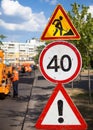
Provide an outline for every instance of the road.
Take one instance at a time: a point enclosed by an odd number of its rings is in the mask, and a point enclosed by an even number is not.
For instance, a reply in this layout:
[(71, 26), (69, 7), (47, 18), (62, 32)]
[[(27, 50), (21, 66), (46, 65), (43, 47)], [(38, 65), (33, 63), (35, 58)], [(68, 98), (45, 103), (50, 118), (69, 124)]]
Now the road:
[[(44, 78), (38, 70), (37, 70), (30, 75), (28, 74), (24, 74), (20, 75), (19, 90), (19, 96), (17, 99), (13, 99), (12, 96), (12, 88), (11, 91), (11, 97), (8, 97), (4, 100), (0, 100), (0, 130), (37, 130), (35, 127), (35, 125), (47, 102), (53, 92), (53, 91), (56, 86), (56, 85), (44, 79)], [(72, 95), (74, 91), (77, 92), (78, 89), (78, 93), (75, 93), (76, 94), (71, 97), (75, 100), (75, 102), (79, 109), (83, 117), (87, 122), (89, 127), (88, 130), (92, 130), (93, 128), (93, 104), (89, 104), (89, 101), (87, 96), (86, 98), (82, 95), (80, 98), (80, 94), (85, 94), (85, 89), (88, 93), (88, 82), (87, 77), (88, 76), (84, 75), (81, 81), (79, 80), (74, 81), (73, 86), (74, 86), (73, 90), (71, 87), (71, 83), (67, 85), (65, 85), (67, 91), (68, 89)], [(93, 78), (91, 75), (91, 85), (93, 84)], [(93, 91), (93, 86), (91, 86), (91, 88)]]
[(34, 77), (34, 73), (33, 71), (31, 75), (27, 74), (26, 73), (21, 75), (20, 77), (19, 84), (19, 97), (16, 99), (12, 98), (12, 88), (11, 89), (11, 94), (10, 94), (11, 96), (6, 97), (6, 99), (2, 100), (0, 100), (0, 130), (22, 130), (23, 128), (24, 122), (26, 115), (28, 107), (28, 106), (30, 99), (33, 85)]

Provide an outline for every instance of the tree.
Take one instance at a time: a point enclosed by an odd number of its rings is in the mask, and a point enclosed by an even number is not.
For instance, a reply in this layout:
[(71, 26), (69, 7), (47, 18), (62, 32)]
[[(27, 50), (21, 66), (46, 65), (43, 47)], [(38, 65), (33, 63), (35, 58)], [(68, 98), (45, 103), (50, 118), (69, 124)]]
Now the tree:
[[(81, 37), (81, 39), (77, 41), (75, 40), (70, 42), (72, 43), (77, 47), (81, 54), (82, 58), (83, 67), (85, 68), (89, 66), (88, 65), (93, 56), (93, 50), (92, 52), (93, 48), (93, 19), (90, 12), (89, 14), (88, 11), (89, 7), (83, 6), (85, 5), (80, 5), (76, 3), (72, 4), (71, 3), (72, 9), (72, 10), (68, 12), (68, 14), (73, 23), (75, 27), (78, 31)], [(50, 43), (52, 41), (48, 41), (47, 40), (46, 45)], [(42, 47), (41, 49), (43, 49)], [(40, 52), (39, 53), (40, 55)], [(38, 56), (39, 58), (39, 55)]]
[(7, 37), (2, 34), (0, 36), (0, 44), (2, 44), (2, 43), (1, 39), (2, 40)]
[(89, 63), (92, 56), (93, 42), (93, 19), (90, 13), (88, 13), (88, 8), (90, 8), (83, 5), (80, 6), (79, 4), (75, 3), (71, 5), (72, 7), (72, 8), (71, 12), (68, 12), (68, 14), (70, 17), (72, 21), (72, 22), (75, 26), (79, 33), (81, 37), (82, 38), (78, 41), (72, 41), (73, 45), (74, 43), (75, 45), (79, 50), (82, 56), (83, 66), (84, 68), (88, 66), (88, 62)]
[(35, 63), (38, 63), (39, 57), (41, 52), (44, 48), (47, 44), (48, 45), (51, 41), (46, 41), (45, 44), (45, 46), (43, 45), (38, 47), (37, 48), (37, 54), (34, 58)]
[(43, 45), (38, 47), (37, 48), (37, 54), (34, 58), (35, 63), (37, 64), (39, 59), (40, 54), (43, 49), (45, 46)]

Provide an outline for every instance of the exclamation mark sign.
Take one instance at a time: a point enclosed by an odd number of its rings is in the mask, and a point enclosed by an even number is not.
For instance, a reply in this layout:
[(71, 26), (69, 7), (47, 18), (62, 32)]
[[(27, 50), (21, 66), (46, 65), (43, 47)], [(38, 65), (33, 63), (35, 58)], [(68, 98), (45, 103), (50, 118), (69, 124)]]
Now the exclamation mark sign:
[(61, 117), (58, 118), (58, 122), (61, 123), (65, 122), (64, 121), (63, 117), (62, 119), (63, 113), (63, 101), (62, 100), (58, 100), (57, 104), (58, 108), (58, 115)]

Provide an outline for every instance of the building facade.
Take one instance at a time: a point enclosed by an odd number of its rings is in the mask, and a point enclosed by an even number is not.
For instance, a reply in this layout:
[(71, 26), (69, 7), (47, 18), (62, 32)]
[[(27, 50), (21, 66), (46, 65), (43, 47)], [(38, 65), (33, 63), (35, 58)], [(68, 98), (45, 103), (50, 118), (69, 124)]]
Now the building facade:
[(5, 63), (8, 64), (22, 64), (26, 62), (27, 63), (31, 63), (35, 64), (34, 63), (33, 57), (37, 54), (37, 47), (43, 45), (45, 45), (45, 43), (40, 41), (41, 40), (36, 39), (32, 39), (27, 41), (25, 42), (27, 43), (12, 42), (3, 42), (3, 45), (1, 45), (1, 49), (4, 51), (4, 55)]

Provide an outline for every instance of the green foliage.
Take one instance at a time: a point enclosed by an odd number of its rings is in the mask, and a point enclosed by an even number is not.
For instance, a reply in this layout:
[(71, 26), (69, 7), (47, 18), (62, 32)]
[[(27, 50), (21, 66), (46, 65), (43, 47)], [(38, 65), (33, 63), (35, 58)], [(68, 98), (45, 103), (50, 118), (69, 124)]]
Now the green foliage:
[[(2, 42), (2, 40), (5, 38), (7, 37), (1, 34), (0, 37), (0, 45), (4, 44)], [(0, 46), (0, 48), (1, 48), (1, 47)]]
[(43, 50), (46, 45), (48, 45), (48, 44), (52, 42), (50, 41), (46, 41), (45, 44), (45, 46), (43, 45), (38, 47), (37, 48), (37, 54), (34, 58), (35, 63), (37, 64), (38, 62), (41, 51)]
[(52, 42), (54, 41), (47, 41), (46, 40), (45, 45), (47, 45)]
[(90, 8), (83, 5), (80, 6), (79, 4), (75, 3), (71, 5), (72, 7), (72, 8), (71, 12), (68, 12), (68, 14), (70, 17), (72, 21), (72, 22), (78, 31), (81, 37), (82, 38), (78, 41), (72, 41), (72, 42), (79, 50), (82, 56), (83, 66), (85, 68), (89, 66), (90, 60), (93, 55), (92, 56), (93, 52), (92, 54), (93, 46), (93, 19), (90, 13), (88, 13), (88, 8)]
[(39, 59), (40, 54), (43, 49), (45, 46), (43, 45), (38, 47), (37, 48), (37, 54), (34, 58), (35, 63), (37, 64)]
[[(82, 58), (83, 68), (87, 68), (88, 67), (91, 60), (93, 60), (92, 56), (93, 58), (93, 19), (90, 13), (88, 13), (88, 8), (90, 8), (83, 5), (80, 5), (76, 3), (73, 4), (71, 4), (72, 8), (73, 9), (69, 12), (68, 13), (69, 16), (73, 24), (78, 31), (81, 37), (81, 39), (77, 41), (76, 40), (72, 41), (69, 41), (72, 43), (77, 47), (81, 54)], [(43, 49), (43, 47), (39, 47), (41, 48), (38, 48), (38, 55), (36, 56), (37, 62), (39, 57), (41, 51), (39, 51)], [(50, 43), (52, 41), (46, 41), (45, 45), (46, 43), (46, 45)]]
[(7, 37), (2, 34), (0, 36), (0, 39), (4, 40), (3, 39)]

